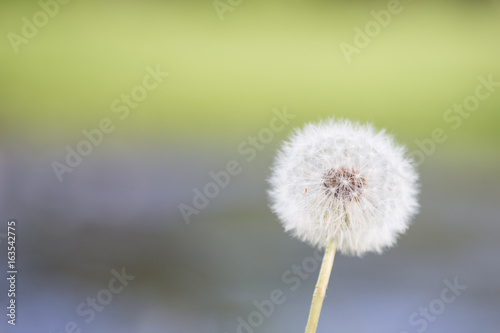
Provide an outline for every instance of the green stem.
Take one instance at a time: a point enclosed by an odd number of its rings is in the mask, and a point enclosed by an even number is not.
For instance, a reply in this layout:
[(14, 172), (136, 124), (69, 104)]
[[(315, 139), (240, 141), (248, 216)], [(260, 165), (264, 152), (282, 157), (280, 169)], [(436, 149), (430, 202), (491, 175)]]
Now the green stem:
[(332, 270), (336, 251), (337, 241), (333, 239), (329, 241), (329, 242), (326, 248), (319, 275), (317, 283), (314, 292), (308, 321), (305, 333), (314, 333), (316, 332), (321, 310)]

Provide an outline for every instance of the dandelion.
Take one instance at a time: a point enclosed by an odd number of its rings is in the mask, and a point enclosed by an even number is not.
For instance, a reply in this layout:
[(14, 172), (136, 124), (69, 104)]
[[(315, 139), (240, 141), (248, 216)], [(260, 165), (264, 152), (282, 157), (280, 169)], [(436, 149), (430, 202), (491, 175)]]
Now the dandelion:
[(361, 256), (368, 252), (382, 253), (383, 250), (394, 245), (399, 235), (406, 231), (410, 221), (418, 209), (418, 176), (411, 160), (406, 157), (404, 148), (396, 144), (391, 136), (382, 131), (377, 131), (370, 125), (362, 125), (345, 120), (330, 120), (316, 124), (308, 124), (301, 130), (297, 130), (290, 140), (284, 143), (275, 161), (270, 180), (271, 187), (270, 191), (271, 207), (280, 219), (284, 229), (296, 237), (316, 247), (325, 249), (324, 259), (314, 294), (306, 333), (315, 332), (320, 312), (334, 260), (336, 249), (345, 255)]

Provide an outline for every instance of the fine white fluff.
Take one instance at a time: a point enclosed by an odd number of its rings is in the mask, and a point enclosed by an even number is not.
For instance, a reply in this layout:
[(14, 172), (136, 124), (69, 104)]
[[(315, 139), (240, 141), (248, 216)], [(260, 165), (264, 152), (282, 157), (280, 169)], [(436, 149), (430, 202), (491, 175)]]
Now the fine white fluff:
[[(330, 119), (324, 122), (306, 125), (303, 129), (296, 131), (280, 150), (273, 166), (269, 193), (271, 200), (271, 207), (281, 220), (284, 229), (300, 239), (323, 249), (331, 238), (337, 238), (337, 248), (344, 254), (360, 256), (366, 252), (375, 252), (380, 253), (386, 248), (393, 246), (401, 233), (405, 232), (411, 219), (418, 209), (418, 176), (411, 160), (405, 157), (405, 148), (396, 144), (391, 136), (382, 131), (377, 131), (370, 125), (362, 125), (345, 120)], [(355, 177), (337, 177), (339, 182), (328, 188), (325, 184), (325, 176), (331, 170), (352, 170)], [(352, 190), (350, 195), (335, 195), (327, 191), (339, 191), (338, 186), (344, 186), (339, 190), (346, 191)]]

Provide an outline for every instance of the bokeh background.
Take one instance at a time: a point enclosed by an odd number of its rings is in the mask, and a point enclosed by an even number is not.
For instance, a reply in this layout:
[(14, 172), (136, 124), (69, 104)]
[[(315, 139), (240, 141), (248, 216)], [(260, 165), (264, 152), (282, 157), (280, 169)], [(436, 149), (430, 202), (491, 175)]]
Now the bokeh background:
[[(0, 1), (0, 248), (6, 253), (6, 220), (14, 218), (18, 221), (18, 315), (16, 328), (8, 325), (2, 309), (1, 332), (65, 332), (66, 323), (75, 322), (82, 332), (238, 332), (238, 316), (247, 321), (259, 302), (269, 298), (272, 290), (281, 289), (286, 299), (253, 332), (303, 332), (317, 275), (316, 269), (293, 292), (282, 276), (314, 253), (313, 249), (286, 235), (267, 206), (266, 183), (274, 153), (293, 128), (331, 115), (371, 123), (392, 133), (413, 152), (419, 149), (416, 141), (428, 140), (436, 127), (444, 130), (448, 138), (421, 162), (421, 212), (396, 247), (381, 255), (367, 255), (363, 258), (338, 256), (317, 332), (500, 332), (499, 190), (500, 184), (500, 86), (454, 129), (443, 117), (447, 109), (474, 94), (480, 76), (500, 82), (500, 1), (401, 1), (402, 11), (348, 62), (341, 51), (340, 43), (354, 44), (355, 30), (373, 20), (371, 11), (387, 10), (387, 1), (263, 1), (221, 2), (231, 8), (220, 16), (211, 1), (74, 1), (59, 5), (59, 11), (15, 52), (8, 34), (22, 35), (23, 17), (30, 21), (42, 7), (37, 1)], [(243, 171), (186, 225), (178, 206), (192, 203), (195, 190), (212, 181), (208, 173), (223, 170), (231, 159), (240, 162)], [(53, 161), (64, 163), (67, 145), (74, 149), (84, 137), (82, 131), (96, 129), (103, 118), (110, 118), (116, 128), (60, 182), (52, 169)], [(136, 277), (87, 324), (75, 308), (108, 286), (113, 268)], [(149, 66), (170, 73), (123, 121), (112, 109), (112, 103), (142, 83)], [(468, 288), (428, 324), (411, 325), (408, 317), (440, 297), (446, 281), (456, 279)], [(276, 110), (285, 110), (296, 117), (249, 161), (237, 148), (268, 126)], [(1, 309), (7, 305), (7, 283), (1, 278)], [(0, 268), (6, 272), (5, 253)]]

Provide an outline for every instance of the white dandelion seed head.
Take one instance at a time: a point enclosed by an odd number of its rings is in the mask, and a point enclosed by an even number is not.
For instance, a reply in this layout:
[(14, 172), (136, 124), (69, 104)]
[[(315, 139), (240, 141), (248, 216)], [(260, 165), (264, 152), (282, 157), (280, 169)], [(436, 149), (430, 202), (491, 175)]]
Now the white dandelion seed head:
[(271, 186), (269, 193), (271, 201), (271, 207), (280, 219), (284, 228), (298, 238), (320, 248), (324, 248), (330, 239), (336, 238), (338, 250), (344, 254), (360, 256), (367, 252), (381, 253), (384, 249), (393, 246), (401, 233), (405, 232), (411, 219), (418, 211), (418, 176), (411, 160), (406, 157), (404, 147), (396, 144), (391, 136), (382, 131), (377, 131), (370, 125), (362, 125), (345, 120), (330, 119), (324, 122), (306, 125), (303, 129), (297, 130), (290, 140), (284, 143), (276, 158), (269, 181)]

